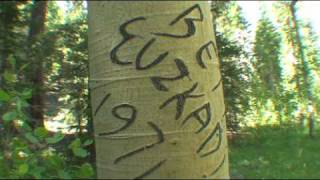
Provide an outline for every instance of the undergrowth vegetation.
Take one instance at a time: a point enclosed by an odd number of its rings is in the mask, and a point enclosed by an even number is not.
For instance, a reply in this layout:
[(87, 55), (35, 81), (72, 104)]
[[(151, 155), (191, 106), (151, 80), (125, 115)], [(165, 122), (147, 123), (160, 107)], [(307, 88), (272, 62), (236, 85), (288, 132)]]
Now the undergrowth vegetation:
[(239, 136), (229, 141), (229, 148), (231, 177), (235, 178), (256, 179), (270, 179), (315, 178), (320, 177), (319, 166), (320, 168), (320, 155), (318, 151), (320, 148), (319, 139), (319, 133), (316, 134), (314, 138), (309, 138), (307, 129), (303, 129), (297, 125), (286, 125), (278, 126), (267, 125), (265, 126), (259, 126), (255, 128), (247, 128), (242, 130), (240, 134), (244, 136)]

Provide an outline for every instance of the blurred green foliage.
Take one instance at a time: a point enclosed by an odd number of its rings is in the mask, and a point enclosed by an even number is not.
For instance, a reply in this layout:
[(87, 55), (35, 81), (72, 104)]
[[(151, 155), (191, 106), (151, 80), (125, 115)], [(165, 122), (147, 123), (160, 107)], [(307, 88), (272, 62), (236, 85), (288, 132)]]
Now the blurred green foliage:
[[(33, 2), (28, 1), (24, 2), (13, 1), (1, 3), (0, 9), (1, 36), (0, 47), (0, 53), (1, 57), (0, 106), (0, 178), (35, 178), (39, 179), (48, 178), (95, 178), (95, 172), (92, 160), (93, 152), (93, 141), (91, 137), (91, 131), (87, 125), (90, 118), (88, 98), (87, 41), (87, 29), (86, 14), (83, 3), (75, 3), (69, 2), (68, 12), (63, 12), (54, 1), (49, 2), (46, 25), (48, 30), (36, 40), (31, 53), (27, 52), (26, 44), (28, 36), (28, 29)], [(29, 114), (30, 100), (35, 88), (28, 80), (28, 71), (32, 71), (33, 64), (26, 58), (28, 54), (37, 54), (36, 58), (42, 58), (45, 75), (45, 87), (41, 87), (46, 93), (44, 98), (46, 102), (45, 110), (46, 120), (50, 120), (61, 112), (58, 106), (68, 108), (67, 112), (62, 115), (62, 122), (70, 116), (70, 125), (75, 124), (76, 134), (65, 134), (57, 129), (49, 131), (44, 127), (38, 127), (32, 128), (32, 119)], [(38, 55), (41, 50), (42, 55)]]

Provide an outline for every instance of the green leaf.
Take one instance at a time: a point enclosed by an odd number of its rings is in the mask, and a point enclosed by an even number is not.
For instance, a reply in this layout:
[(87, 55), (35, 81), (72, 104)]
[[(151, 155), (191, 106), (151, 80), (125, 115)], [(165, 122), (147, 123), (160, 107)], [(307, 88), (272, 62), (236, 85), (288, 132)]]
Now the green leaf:
[(8, 72), (10, 71), (5, 71), (3, 75), (5, 80), (9, 82), (15, 82), (16, 80), (17, 79), (15, 74)]
[(16, 104), (18, 112), (20, 113), (22, 109), (22, 100), (21, 102), (20, 98), (17, 98)]
[(64, 136), (61, 132), (57, 132), (53, 137), (50, 137), (46, 138), (46, 142), (49, 144), (54, 144), (60, 142), (64, 137)]
[(88, 178), (93, 177), (94, 173), (94, 171), (92, 167), (89, 163), (85, 163), (83, 164), (82, 164), (79, 170), (79, 177), (84, 178)]
[(55, 169), (63, 168), (64, 166), (64, 164), (65, 160), (64, 162), (63, 157), (58, 154), (53, 154), (49, 156), (48, 156), (46, 160), (47, 164), (47, 166), (48, 164), (50, 168), (51, 167)]
[(32, 96), (32, 89), (27, 89), (23, 90), (23, 92), (19, 95), (23, 96), (21, 97), (25, 99), (30, 99)]
[(41, 139), (48, 137), (49, 132), (43, 127), (39, 127), (34, 130), (34, 135), (38, 137), (39, 138), (43, 138)]
[(32, 63), (26, 63), (20, 67), (18, 71), (21, 72), (22, 71)]
[(15, 119), (16, 117), (17, 119), (17, 112), (15, 111), (10, 111), (12, 112), (8, 112), (3, 115), (2, 118), (5, 122), (9, 122)]
[(43, 179), (42, 175), (41, 175), (45, 170), (45, 168), (40, 166), (37, 166), (33, 167), (31, 170), (30, 168), (29, 175), (30, 173), (33, 177), (34, 176), (35, 179)]
[[(59, 178), (64, 179), (71, 179), (71, 177), (68, 172), (67, 172), (63, 170), (59, 170), (58, 173)], [(85, 178), (84, 176), (83, 178)]]
[(81, 147), (81, 140), (78, 138), (76, 138), (76, 139), (72, 141), (68, 147), (70, 149), (78, 148)]
[(9, 54), (8, 60), (11, 66), (14, 67), (15, 67), (16, 63), (16, 61), (15, 57), (11, 54), (10, 56)]
[(9, 94), (4, 91), (5, 90), (0, 89), (0, 101), (4, 101), (5, 102), (9, 101), (11, 98)]
[(26, 131), (28, 132), (33, 130), (32, 129), (30, 125), (26, 122), (28, 120), (24, 120), (21, 122), (23, 122), (21, 127)]
[(92, 144), (93, 142), (93, 140), (91, 139), (87, 139), (83, 144), (83, 146), (87, 146)]
[(23, 164), (19, 166), (18, 171), (19, 174), (23, 175), (27, 173), (29, 169), (29, 166), (27, 164)]
[(73, 148), (72, 150), (75, 156), (84, 158), (84, 157), (88, 156), (88, 152), (84, 149), (79, 147), (80, 148)]
[(32, 143), (37, 144), (39, 143), (38, 139), (34, 136), (33, 137), (32, 133), (29, 132), (25, 134), (25, 136), (27, 139), (28, 140)]

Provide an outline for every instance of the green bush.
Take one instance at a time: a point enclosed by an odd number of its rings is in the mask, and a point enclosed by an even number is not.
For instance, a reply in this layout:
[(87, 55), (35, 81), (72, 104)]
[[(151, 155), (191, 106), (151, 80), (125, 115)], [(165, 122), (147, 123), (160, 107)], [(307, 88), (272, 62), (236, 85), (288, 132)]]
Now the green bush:
[(3, 114), (0, 122), (0, 135), (1, 139), (0, 146), (0, 178), (35, 178), (39, 179), (46, 178), (94, 178), (95, 174), (94, 169), (90, 163), (88, 163), (88, 158), (90, 154), (87, 147), (93, 143), (94, 140), (81, 138), (73, 135), (71, 138), (70, 143), (66, 143), (67, 137), (60, 132), (55, 133), (49, 132), (43, 127), (39, 127), (32, 129), (29, 125), (30, 122), (24, 109), (28, 108), (27, 99), (31, 97), (27, 89), (21, 93), (14, 91), (7, 92), (3, 90), (0, 90), (0, 105), (7, 110), (1, 114)]

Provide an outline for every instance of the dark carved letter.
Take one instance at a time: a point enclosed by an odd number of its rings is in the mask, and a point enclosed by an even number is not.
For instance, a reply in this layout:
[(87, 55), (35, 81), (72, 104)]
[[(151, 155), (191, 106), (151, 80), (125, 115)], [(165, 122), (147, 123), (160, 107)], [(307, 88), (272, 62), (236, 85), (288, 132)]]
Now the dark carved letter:
[(126, 22), (121, 25), (120, 26), (119, 30), (123, 38), (121, 42), (114, 47), (111, 51), (110, 56), (112, 63), (118, 64), (121, 65), (127, 65), (132, 64), (132, 62), (127, 60), (127, 61), (120, 60), (117, 55), (117, 53), (122, 46), (130, 40), (136, 37), (136, 35), (128, 33), (126, 27), (127, 29), (127, 26), (137, 21), (146, 20), (146, 18), (144, 17), (139, 17), (132, 19)]
[[(216, 152), (218, 149), (219, 151), (220, 146), (222, 142), (222, 129), (220, 123), (221, 122), (218, 122), (215, 128), (211, 134), (210, 132), (210, 134), (200, 146), (197, 151), (198, 154), (200, 154), (200, 157), (204, 157)], [(211, 144), (213, 143), (209, 143), (212, 138), (214, 138), (214, 136), (217, 136), (218, 140), (218, 141), (214, 147), (210, 150), (206, 152), (202, 153), (201, 153), (207, 144)]]
[[(171, 21), (169, 25), (172, 26), (181, 20), (184, 19), (185, 22), (188, 28), (187, 32), (186, 33), (181, 35), (165, 33), (153, 33), (154, 35), (161, 36), (176, 38), (187, 38), (195, 34), (196, 30), (195, 26), (194, 21), (202, 21), (203, 19), (203, 14), (199, 5), (197, 4), (196, 4), (183, 12), (176, 17), (173, 21)], [(186, 18), (188, 17), (185, 17), (195, 10), (197, 10), (199, 13), (199, 17), (197, 18)]]
[[(99, 133), (99, 136), (104, 136), (118, 133), (119, 132), (126, 129), (127, 128), (133, 123), (136, 118), (137, 111), (135, 107), (129, 104), (120, 104), (122, 105), (115, 106), (112, 110), (112, 112), (113, 116), (121, 120), (126, 121), (126, 123), (120, 128), (116, 130), (109, 132), (107, 132)], [(131, 110), (131, 115), (128, 117), (123, 116), (117, 111), (120, 109), (127, 109)]]
[[(210, 103), (206, 103), (206, 104), (197, 109), (188, 115), (182, 123), (183, 126), (187, 121), (193, 117), (201, 124), (201, 127), (195, 132), (197, 133), (201, 132), (209, 123), (211, 119), (211, 110)], [(201, 118), (200, 113), (203, 111), (207, 112), (206, 113), (206, 118), (204, 119)]]
[(136, 60), (136, 69), (139, 70), (144, 70), (152, 67), (160, 63), (169, 53), (167, 52), (165, 52), (159, 55), (154, 61), (149, 64), (145, 66), (142, 66), (141, 63), (143, 55), (147, 50), (156, 40), (154, 37), (153, 39), (152, 39), (146, 43), (146, 45), (141, 49), (137, 55)]
[(206, 50), (206, 52), (209, 58), (212, 59), (212, 56), (211, 56), (209, 47), (212, 46), (213, 50), (215, 50), (215, 46), (213, 42), (211, 41), (205, 44), (197, 51), (196, 56), (197, 63), (203, 68), (207, 68), (204, 63), (203, 60), (202, 55), (204, 50)]
[(173, 81), (181, 79), (186, 76), (188, 77), (189, 76), (189, 72), (186, 65), (184, 63), (181, 59), (175, 59), (175, 63), (176, 63), (178, 70), (179, 68), (180, 74), (178, 76), (174, 77), (167, 78), (165, 77), (151, 77), (151, 80), (155, 88), (159, 90), (160, 91), (168, 91), (169, 89), (164, 85), (163, 85), (162, 81)]
[(192, 88), (184, 92), (178, 94), (170, 98), (166, 101), (160, 106), (160, 109), (163, 109), (165, 107), (170, 103), (175, 100), (177, 100), (177, 105), (176, 109), (177, 111), (175, 117), (176, 120), (179, 119), (182, 114), (185, 104), (186, 99), (189, 98), (196, 98), (204, 96), (203, 94), (197, 95), (191, 95), (191, 93), (195, 90), (198, 85), (198, 83), (195, 83), (192, 87)]

